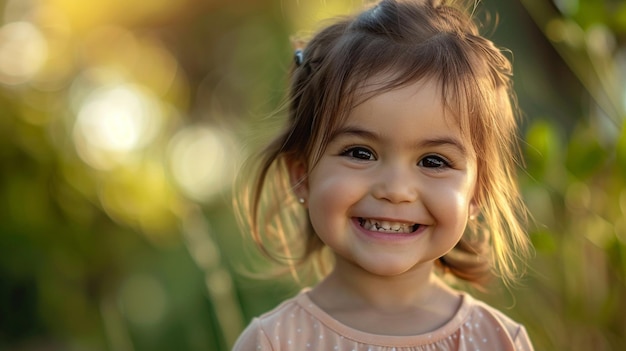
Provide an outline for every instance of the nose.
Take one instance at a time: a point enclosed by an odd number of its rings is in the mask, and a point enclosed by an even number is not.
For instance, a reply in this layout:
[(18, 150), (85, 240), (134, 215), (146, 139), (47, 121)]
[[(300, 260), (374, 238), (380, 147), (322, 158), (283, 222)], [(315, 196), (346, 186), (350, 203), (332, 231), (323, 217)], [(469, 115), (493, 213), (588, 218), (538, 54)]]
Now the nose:
[(418, 178), (414, 170), (411, 170), (410, 167), (395, 166), (389, 166), (380, 170), (379, 174), (377, 175), (375, 183), (372, 189), (372, 194), (376, 199), (383, 200), (393, 203), (408, 203), (416, 201), (418, 198)]

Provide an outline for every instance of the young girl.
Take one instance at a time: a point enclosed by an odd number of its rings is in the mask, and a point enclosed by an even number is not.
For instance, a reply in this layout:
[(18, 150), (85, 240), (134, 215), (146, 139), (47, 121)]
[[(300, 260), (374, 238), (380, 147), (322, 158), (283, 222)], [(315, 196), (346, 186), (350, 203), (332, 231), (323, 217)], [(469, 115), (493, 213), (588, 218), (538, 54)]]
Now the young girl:
[(321, 256), (323, 248), (334, 258), (331, 271), (318, 284), (252, 321), (234, 346), (234, 350), (533, 350), (525, 329), (495, 309), (446, 284), (453, 277), (479, 285), (493, 274), (511, 281), (518, 261), (530, 250), (521, 225), (524, 212), (515, 182), (516, 126), (510, 83), (510, 63), (492, 43), (479, 35), (475, 25), (460, 5), (423, 1), (385, 0), (355, 17), (340, 20), (317, 33), (302, 51), (297, 51), (290, 92), (288, 126), (263, 152), (256, 177), (243, 202), (254, 239), (269, 256), (295, 266)]

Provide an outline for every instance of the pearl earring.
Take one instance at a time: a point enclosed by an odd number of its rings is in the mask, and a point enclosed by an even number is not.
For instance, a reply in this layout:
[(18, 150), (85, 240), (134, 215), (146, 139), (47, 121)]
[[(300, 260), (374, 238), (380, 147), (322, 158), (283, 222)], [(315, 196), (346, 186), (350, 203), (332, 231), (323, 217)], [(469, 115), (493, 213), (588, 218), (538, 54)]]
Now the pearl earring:
[(304, 204), (305, 203), (305, 199), (301, 197), (298, 199), (298, 200), (300, 204)]

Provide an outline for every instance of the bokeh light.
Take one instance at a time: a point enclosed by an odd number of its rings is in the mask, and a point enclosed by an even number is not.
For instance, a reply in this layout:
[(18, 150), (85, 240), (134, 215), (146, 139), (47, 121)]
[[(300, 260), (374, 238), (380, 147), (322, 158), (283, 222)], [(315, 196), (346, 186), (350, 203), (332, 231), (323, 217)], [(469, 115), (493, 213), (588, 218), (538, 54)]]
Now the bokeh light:
[(97, 169), (109, 169), (125, 159), (133, 152), (145, 147), (157, 135), (163, 122), (163, 114), (158, 101), (149, 91), (138, 86), (130, 84), (121, 84), (102, 87), (90, 93), (83, 102), (78, 113), (73, 135), (79, 155), (88, 164)]
[(173, 177), (183, 193), (191, 199), (202, 202), (206, 202), (232, 184), (235, 169), (238, 165), (239, 154), (235, 140), (227, 130), (209, 126), (194, 126), (182, 130), (175, 135), (169, 145), (169, 160)]
[(580, 48), (583, 44), (584, 46), (585, 36), (584, 30), (574, 21), (558, 18), (554, 18), (546, 25), (546, 34), (551, 41), (558, 43), (562, 42), (574, 48)]
[(46, 40), (39, 29), (31, 23), (22, 21), (9, 23), (0, 27), (0, 82), (7, 85), (15, 85), (27, 82), (39, 71), (47, 59), (48, 51)]

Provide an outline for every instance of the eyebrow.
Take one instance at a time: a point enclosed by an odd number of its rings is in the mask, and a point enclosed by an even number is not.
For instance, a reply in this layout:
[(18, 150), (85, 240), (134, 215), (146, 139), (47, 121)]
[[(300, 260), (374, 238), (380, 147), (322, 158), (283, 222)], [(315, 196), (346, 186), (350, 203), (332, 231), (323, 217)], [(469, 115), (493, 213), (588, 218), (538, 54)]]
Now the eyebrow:
[(374, 141), (382, 139), (377, 133), (363, 129), (350, 126), (342, 127), (335, 130), (331, 135), (329, 140), (334, 140), (339, 137), (347, 135), (350, 136), (355, 136), (363, 138), (369, 140)]
[[(461, 141), (456, 138), (448, 136), (443, 136), (439, 137), (435, 136), (435, 137), (416, 142), (413, 146), (416, 148), (432, 147), (447, 146), (451, 146), (455, 148), (464, 155), (467, 155), (467, 150)], [(352, 126), (346, 126), (337, 129), (331, 134), (330, 141), (334, 140), (339, 137), (344, 136), (356, 136), (371, 141), (378, 141), (384, 138), (381, 135), (375, 132)]]
[(438, 137), (431, 139), (424, 140), (419, 142), (418, 145), (424, 147), (431, 147), (444, 146), (449, 145), (459, 150), (463, 155), (467, 155), (467, 149), (458, 139), (450, 137), (445, 136), (443, 137)]

